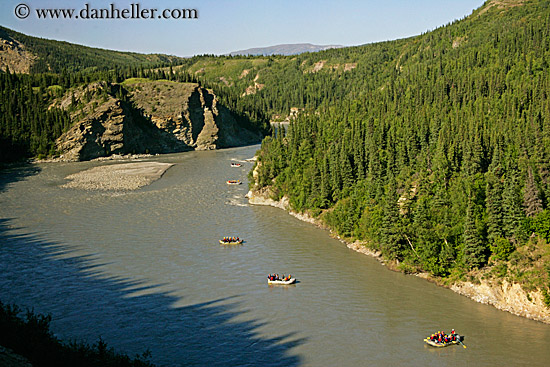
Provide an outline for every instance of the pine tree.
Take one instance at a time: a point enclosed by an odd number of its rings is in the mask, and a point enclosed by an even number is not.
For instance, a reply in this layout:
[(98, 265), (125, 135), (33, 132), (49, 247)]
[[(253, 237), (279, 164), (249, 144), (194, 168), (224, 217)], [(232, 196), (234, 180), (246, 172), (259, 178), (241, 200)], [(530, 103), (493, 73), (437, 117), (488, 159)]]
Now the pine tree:
[(464, 222), (464, 243), (463, 256), (464, 264), (469, 268), (478, 268), (486, 262), (486, 249), (478, 230), (476, 220), (476, 216), (474, 210), (474, 204), (471, 196), (468, 200), (468, 205), (466, 210), (466, 214)]
[(383, 214), (382, 227), (380, 231), (381, 237), (382, 249), (386, 256), (387, 256), (391, 259), (402, 259), (403, 251), (403, 241), (401, 233), (400, 218), (397, 201), (397, 193), (395, 184), (395, 180), (391, 177), (387, 187), (383, 209)]
[(528, 176), (525, 184), (524, 193), (524, 207), (525, 213), (527, 217), (532, 217), (543, 211), (543, 209), (539, 191), (535, 181), (532, 168), (529, 165), (528, 170)]
[(502, 203), (502, 184), (500, 179), (491, 172), (486, 173), (486, 202), (485, 200), (486, 211), (487, 235), (489, 242), (493, 243), (496, 239), (504, 236), (503, 229), (503, 216), (504, 218)]
[(518, 187), (518, 183), (519, 179), (517, 175), (517, 171), (513, 170), (506, 176), (505, 185), (503, 193), (503, 229), (505, 237), (515, 242), (519, 241), (523, 238), (524, 234), (522, 229), (522, 225), (524, 216), (522, 208), (522, 202)]

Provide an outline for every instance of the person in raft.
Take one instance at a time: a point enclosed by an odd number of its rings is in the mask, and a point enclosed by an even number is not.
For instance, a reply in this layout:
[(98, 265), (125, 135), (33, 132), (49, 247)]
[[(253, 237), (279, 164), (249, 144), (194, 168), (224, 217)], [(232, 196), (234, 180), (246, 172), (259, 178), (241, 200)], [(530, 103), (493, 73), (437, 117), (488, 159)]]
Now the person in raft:
[(436, 333), (431, 335), (429, 339), (436, 342), (443, 344), (444, 343), (448, 343), (454, 341), (458, 340), (457, 339), (458, 334), (456, 333), (454, 329), (452, 329), (451, 334), (448, 336), (445, 332), (439, 331)]
[(457, 339), (457, 335), (458, 335), (455, 331), (454, 329), (451, 330), (451, 334), (450, 336), (452, 341), (456, 341)]

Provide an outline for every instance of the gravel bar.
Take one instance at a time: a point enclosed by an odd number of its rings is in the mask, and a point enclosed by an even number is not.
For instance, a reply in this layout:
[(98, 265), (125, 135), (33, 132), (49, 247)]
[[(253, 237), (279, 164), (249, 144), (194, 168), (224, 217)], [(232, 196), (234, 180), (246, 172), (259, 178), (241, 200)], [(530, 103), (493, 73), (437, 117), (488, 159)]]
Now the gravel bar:
[(70, 181), (61, 186), (63, 187), (90, 190), (113, 191), (122, 191), (135, 190), (152, 183), (160, 178), (173, 164), (156, 162), (137, 162), (133, 163), (127, 163), (99, 166), (67, 176), (66, 179)]

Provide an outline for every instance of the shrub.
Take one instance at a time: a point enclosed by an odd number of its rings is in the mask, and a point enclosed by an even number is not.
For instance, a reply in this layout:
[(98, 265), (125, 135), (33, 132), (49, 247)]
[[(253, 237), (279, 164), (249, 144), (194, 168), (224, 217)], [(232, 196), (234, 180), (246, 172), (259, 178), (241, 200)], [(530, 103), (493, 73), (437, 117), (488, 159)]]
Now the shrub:
[(510, 255), (515, 249), (514, 245), (507, 239), (500, 237), (494, 240), (493, 245), (490, 245), (490, 249), (495, 259), (506, 261)]

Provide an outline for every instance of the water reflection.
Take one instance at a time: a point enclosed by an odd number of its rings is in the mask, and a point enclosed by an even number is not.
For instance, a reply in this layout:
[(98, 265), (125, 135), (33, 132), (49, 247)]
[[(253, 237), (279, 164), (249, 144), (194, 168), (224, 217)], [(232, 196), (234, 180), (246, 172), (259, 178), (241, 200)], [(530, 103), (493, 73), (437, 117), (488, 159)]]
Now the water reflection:
[(0, 219), (0, 262), (2, 269), (0, 276), (0, 286), (3, 302), (8, 303), (16, 301), (23, 307), (35, 307), (36, 312), (53, 313), (52, 329), (66, 340), (73, 339), (93, 342), (100, 336), (110, 345), (131, 355), (140, 353), (147, 349), (152, 351), (153, 361), (165, 366), (249, 366), (253, 365), (272, 366), (296, 366), (300, 364), (300, 357), (291, 354), (291, 349), (303, 343), (304, 339), (290, 333), (268, 338), (258, 336), (256, 330), (267, 323), (260, 320), (246, 321), (234, 321), (244, 311), (237, 295), (181, 307), (175, 305), (178, 299), (166, 293), (154, 291), (158, 285), (144, 285), (142, 281), (109, 277), (100, 272), (93, 256), (76, 256), (62, 244), (56, 244), (42, 240), (35, 234), (12, 234), (13, 230), (24, 233), (24, 228), (9, 228), (12, 219)]
[[(297, 220), (279, 209), (246, 205), (246, 185), (227, 186), (225, 179), (245, 179), (251, 163), (244, 163), (242, 168), (231, 168), (230, 161), (251, 157), (256, 147), (212, 152), (194, 152), (150, 158), (157, 161), (175, 164), (160, 180), (140, 190), (116, 195), (59, 188), (66, 175), (103, 163), (40, 164), (40, 174), (13, 180), (0, 195), (0, 218), (13, 218), (3, 222), (0, 252), (0, 297), (55, 315), (54, 326), (60, 335), (94, 342), (100, 335), (116, 347), (135, 355), (150, 347), (156, 359), (166, 365), (190, 364), (195, 365), (294, 365), (307, 366), (470, 365), (481, 366), (546, 364), (550, 353), (544, 341), (550, 338), (550, 327), (514, 316), (475, 302), (415, 277), (389, 271), (373, 259), (350, 250), (314, 226)], [(423, 338), (434, 331), (453, 328), (466, 336), (467, 349), (451, 347), (440, 350), (424, 347)], [(270, 273), (292, 273), (300, 282), (292, 287), (268, 287), (265, 277)], [(239, 247), (219, 246), (218, 239), (226, 235), (237, 235), (247, 242)]]
[(3, 168), (0, 165), (0, 193), (6, 190), (7, 186), (13, 183), (23, 180), (27, 177), (39, 174), (42, 170), (37, 165), (27, 164), (21, 164), (17, 165), (10, 165)]

